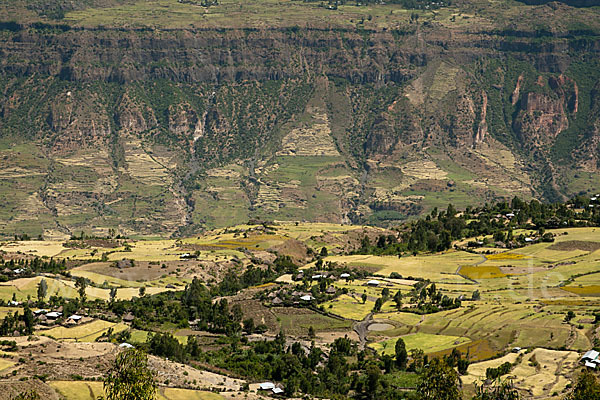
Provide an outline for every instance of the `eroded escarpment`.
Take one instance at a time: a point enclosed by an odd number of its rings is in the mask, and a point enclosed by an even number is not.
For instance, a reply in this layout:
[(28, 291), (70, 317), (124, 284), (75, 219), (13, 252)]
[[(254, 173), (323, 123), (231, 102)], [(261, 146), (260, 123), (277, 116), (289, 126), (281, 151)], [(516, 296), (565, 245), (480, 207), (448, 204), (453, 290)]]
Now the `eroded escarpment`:
[(4, 197), (4, 207), (18, 217), (2, 216), (4, 233), (27, 228), (32, 207), (44, 216), (43, 229), (75, 230), (90, 225), (100, 230), (115, 225), (130, 232), (178, 232), (243, 222), (251, 218), (387, 222), (419, 214), (431, 208), (430, 195), (447, 202), (476, 197), (484, 201), (510, 195), (556, 199), (584, 188), (596, 190), (588, 177), (598, 170), (598, 56), (600, 41), (594, 34), (560, 33), (541, 41), (521, 31), (446, 31), (442, 28), (369, 31), (346, 29), (240, 29), (210, 30), (88, 29), (42, 30), (24, 26), (16, 31), (4, 31), (0, 47), (2, 137), (26, 147), (33, 157), (21, 158), (14, 147), (3, 150), (3, 173), (8, 186), (22, 195), (17, 199)]

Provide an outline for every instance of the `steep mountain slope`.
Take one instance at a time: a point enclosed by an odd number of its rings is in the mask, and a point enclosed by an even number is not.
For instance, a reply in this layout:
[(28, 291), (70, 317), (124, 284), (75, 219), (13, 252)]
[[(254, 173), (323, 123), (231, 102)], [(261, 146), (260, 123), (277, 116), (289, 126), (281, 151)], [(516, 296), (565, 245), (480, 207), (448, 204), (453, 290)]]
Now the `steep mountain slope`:
[[(300, 6), (309, 11), (301, 28), (291, 16), (257, 28), (256, 19), (267, 12), (252, 10), (241, 20), (230, 2), (208, 8), (164, 0), (144, 27), (137, 27), (139, 14), (124, 17), (121, 10), (142, 5), (136, 2), (92, 2), (65, 9), (65, 19), (58, 23), (43, 13), (23, 13), (16, 23), (0, 23), (0, 166), (0, 233), (56, 236), (83, 231), (101, 233), (114, 226), (128, 234), (175, 234), (258, 219), (296, 219), (384, 223), (406, 218), (452, 202), (458, 205), (516, 195), (554, 200), (574, 193), (599, 191), (600, 99), (600, 27), (582, 24), (577, 21), (600, 21), (597, 9), (575, 9), (556, 3), (533, 7), (507, 1), (502, 13), (492, 17), (488, 3), (466, 3), (433, 11), (406, 12), (398, 5), (344, 6), (332, 15), (329, 26), (322, 23), (324, 8), (289, 1), (290, 15)], [(238, 28), (211, 28), (220, 7), (229, 13), (224, 25)], [(16, 18), (17, 2), (0, 13), (7, 20)], [(190, 22), (185, 28), (167, 29), (171, 14), (175, 25)], [(176, 14), (169, 8), (182, 7), (191, 14)], [(112, 24), (96, 23), (112, 13)]]

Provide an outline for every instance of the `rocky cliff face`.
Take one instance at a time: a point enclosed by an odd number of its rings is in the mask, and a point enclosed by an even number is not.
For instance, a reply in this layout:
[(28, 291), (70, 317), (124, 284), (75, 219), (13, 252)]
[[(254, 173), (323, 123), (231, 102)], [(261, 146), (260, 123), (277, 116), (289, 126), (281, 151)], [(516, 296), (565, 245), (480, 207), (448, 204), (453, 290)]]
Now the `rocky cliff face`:
[[(124, 231), (148, 233), (157, 230), (170, 233), (241, 222), (251, 218), (271, 218), (385, 222), (404, 218), (450, 201), (458, 204), (516, 194), (550, 198), (573, 193), (573, 186), (563, 182), (578, 166), (591, 174), (597, 172), (599, 135), (598, 68), (600, 38), (586, 36), (586, 57), (580, 56), (581, 39), (567, 32), (545, 42), (531, 40), (525, 32), (506, 31), (446, 32), (442, 28), (398, 31), (362, 31), (339, 29), (142, 30), (129, 29), (86, 29), (44, 30), (27, 28), (4, 32), (0, 44), (0, 110), (6, 184), (11, 188), (21, 188), (22, 198), (1, 200), (20, 217), (2, 226), (5, 233), (29, 229), (26, 202), (41, 197), (42, 229), (67, 232), (86, 226), (118, 226)], [(16, 143), (29, 149), (33, 158), (8, 161)]]

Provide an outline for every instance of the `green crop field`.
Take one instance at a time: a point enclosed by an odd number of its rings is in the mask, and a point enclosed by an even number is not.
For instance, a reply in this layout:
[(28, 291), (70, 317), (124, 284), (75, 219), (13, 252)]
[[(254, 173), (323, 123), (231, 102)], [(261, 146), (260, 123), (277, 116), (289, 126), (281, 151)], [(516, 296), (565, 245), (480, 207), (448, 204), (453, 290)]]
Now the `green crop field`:
[(348, 295), (342, 295), (331, 301), (324, 303), (325, 310), (329, 312), (343, 317), (348, 319), (357, 320), (362, 320), (370, 313), (374, 305), (374, 301), (368, 300), (363, 304), (358, 295), (356, 299)]
[[(407, 335), (400, 337), (404, 340), (407, 350), (420, 349), (427, 353), (435, 352), (455, 347), (470, 342), (469, 338), (454, 336), (428, 334), (424, 333), (416, 333)], [(382, 354), (395, 355), (395, 344), (398, 338), (393, 338), (378, 342), (369, 344), (370, 347)]]

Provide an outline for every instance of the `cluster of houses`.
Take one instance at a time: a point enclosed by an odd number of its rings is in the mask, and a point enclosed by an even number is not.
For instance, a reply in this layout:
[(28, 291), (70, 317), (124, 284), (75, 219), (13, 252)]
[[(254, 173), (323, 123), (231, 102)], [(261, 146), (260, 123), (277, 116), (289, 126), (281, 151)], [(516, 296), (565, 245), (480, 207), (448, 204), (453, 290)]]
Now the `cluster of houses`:
[[(315, 280), (330, 279), (334, 280), (341, 279), (345, 279), (347, 280), (351, 278), (351, 275), (348, 273), (343, 273), (338, 276), (332, 273), (333, 274), (329, 274), (326, 272), (318, 272), (310, 276), (311, 280)], [(295, 282), (296, 281), (300, 281), (304, 279), (304, 271), (300, 270), (294, 277)]]
[[(315, 298), (311, 293), (296, 291), (289, 293), (294, 300), (293, 304), (309, 303), (315, 300)], [(278, 306), (284, 303), (282, 299), (287, 294), (282, 290), (269, 293), (268, 296), (272, 305)], [(335, 295), (339, 289), (332, 285), (331, 284), (325, 291), (326, 294), (331, 295)], [(366, 285), (372, 287), (378, 287), (383, 283), (373, 279), (366, 282)], [(319, 280), (328, 278), (327, 274), (315, 274), (310, 277), (314, 280)], [(342, 273), (339, 277), (345, 279), (349, 279), (351, 274)], [(338, 279), (334, 274), (328, 277)]]
[[(296, 299), (295, 303), (299, 303), (299, 301), (306, 302), (310, 302), (316, 299), (309, 293), (297, 291), (293, 291), (291, 294), (292, 297)], [(280, 292), (273, 292), (268, 295), (270, 299), (272, 305), (281, 305), (284, 301), (280, 297)], [(327, 289), (329, 294), (331, 288), (335, 294), (335, 288), (331, 287)]]
[(275, 395), (279, 395), (279, 396), (283, 395), (284, 391), (283, 387), (279, 384), (275, 384), (271, 382), (264, 382), (259, 384), (258, 389), (261, 391), (265, 392), (270, 392)]
[[(33, 311), (37, 323), (48, 326), (56, 324), (63, 316), (62, 307), (55, 311), (51, 311), (44, 309), (40, 309)], [(80, 323), (85, 317), (75, 314), (68, 316), (64, 321), (64, 325), (76, 325)]]

